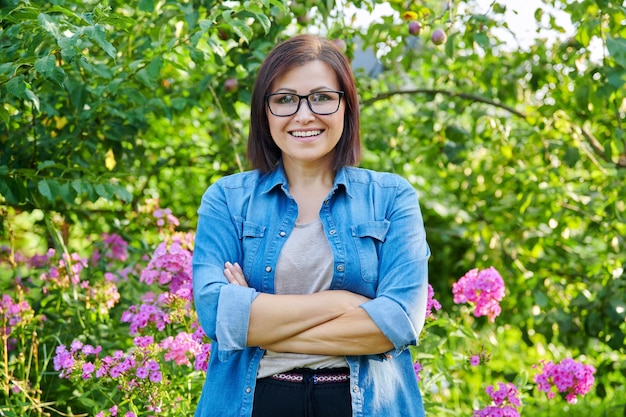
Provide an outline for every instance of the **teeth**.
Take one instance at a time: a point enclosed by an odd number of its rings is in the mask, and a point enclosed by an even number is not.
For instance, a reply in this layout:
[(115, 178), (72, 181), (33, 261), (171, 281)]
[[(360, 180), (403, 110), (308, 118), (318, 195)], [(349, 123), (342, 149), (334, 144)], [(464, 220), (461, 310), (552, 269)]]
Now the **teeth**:
[(309, 137), (316, 136), (322, 133), (322, 130), (314, 130), (312, 131), (295, 131), (291, 132), (292, 135), (296, 137)]

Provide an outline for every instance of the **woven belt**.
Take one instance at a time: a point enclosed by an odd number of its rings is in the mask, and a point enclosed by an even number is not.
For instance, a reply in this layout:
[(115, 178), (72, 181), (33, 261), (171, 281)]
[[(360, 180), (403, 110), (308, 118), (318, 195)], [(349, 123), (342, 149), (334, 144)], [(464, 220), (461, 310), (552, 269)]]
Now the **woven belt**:
[[(315, 384), (336, 383), (348, 381), (350, 377), (348, 373), (339, 373), (337, 374), (322, 374), (320, 375), (314, 374), (308, 379)], [(303, 374), (295, 373), (279, 373), (271, 376), (271, 378), (282, 381), (289, 382), (297, 383), (301, 383), (305, 380), (305, 376)]]

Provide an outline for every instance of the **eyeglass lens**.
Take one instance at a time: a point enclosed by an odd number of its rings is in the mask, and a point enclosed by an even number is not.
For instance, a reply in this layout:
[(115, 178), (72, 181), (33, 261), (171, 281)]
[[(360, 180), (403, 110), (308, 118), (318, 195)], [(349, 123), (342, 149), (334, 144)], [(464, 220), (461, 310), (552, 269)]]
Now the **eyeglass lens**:
[(280, 116), (287, 116), (295, 114), (298, 110), (302, 99), (306, 100), (311, 111), (320, 115), (328, 115), (336, 112), (339, 108), (342, 93), (333, 91), (319, 91), (303, 96), (290, 93), (276, 93), (268, 95), (268, 105), (273, 115)]

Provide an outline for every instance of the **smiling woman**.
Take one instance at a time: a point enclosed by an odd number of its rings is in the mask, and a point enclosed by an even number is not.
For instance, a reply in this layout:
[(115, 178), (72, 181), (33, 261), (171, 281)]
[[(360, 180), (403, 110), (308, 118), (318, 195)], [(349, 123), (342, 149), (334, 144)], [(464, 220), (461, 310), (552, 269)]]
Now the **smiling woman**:
[(361, 150), (357, 93), (349, 62), (334, 43), (316, 36), (300, 35), (277, 45), (261, 66), (252, 95), (248, 156), (255, 170), (224, 177), (207, 189), (200, 207), (193, 263), (195, 304), (201, 324), (213, 343), (207, 378), (196, 416), (309, 417), (320, 416), (423, 417), (424, 410), (408, 347), (416, 344), (425, 321), (427, 293), (427, 262), (430, 255), (416, 192), (406, 180), (396, 175), (356, 168)]

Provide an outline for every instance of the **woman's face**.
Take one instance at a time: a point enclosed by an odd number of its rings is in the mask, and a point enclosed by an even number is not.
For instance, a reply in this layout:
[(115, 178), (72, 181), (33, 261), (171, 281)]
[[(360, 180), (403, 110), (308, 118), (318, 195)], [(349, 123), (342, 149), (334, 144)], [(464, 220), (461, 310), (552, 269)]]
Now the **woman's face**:
[[(330, 166), (335, 147), (343, 133), (345, 106), (342, 98), (338, 109), (335, 113), (327, 115), (320, 115), (312, 112), (304, 99), (300, 103), (299, 109), (295, 114), (285, 117), (275, 116), (266, 106), (266, 111), (271, 135), (277, 146), (281, 149), (283, 161), (287, 164), (293, 163), (304, 166), (321, 165)], [(328, 91), (340, 91), (340, 86), (337, 77), (333, 69), (327, 64), (321, 61), (311, 61), (301, 66), (294, 68), (278, 78), (271, 87), (270, 93), (289, 93), (304, 96), (312, 93)], [(321, 93), (317, 97), (309, 96), (313, 102), (314, 109), (319, 109), (323, 112), (335, 110), (331, 102), (335, 97)], [(298, 96), (271, 96), (271, 106), (275, 113), (277, 107), (292, 105), (298, 101)]]

